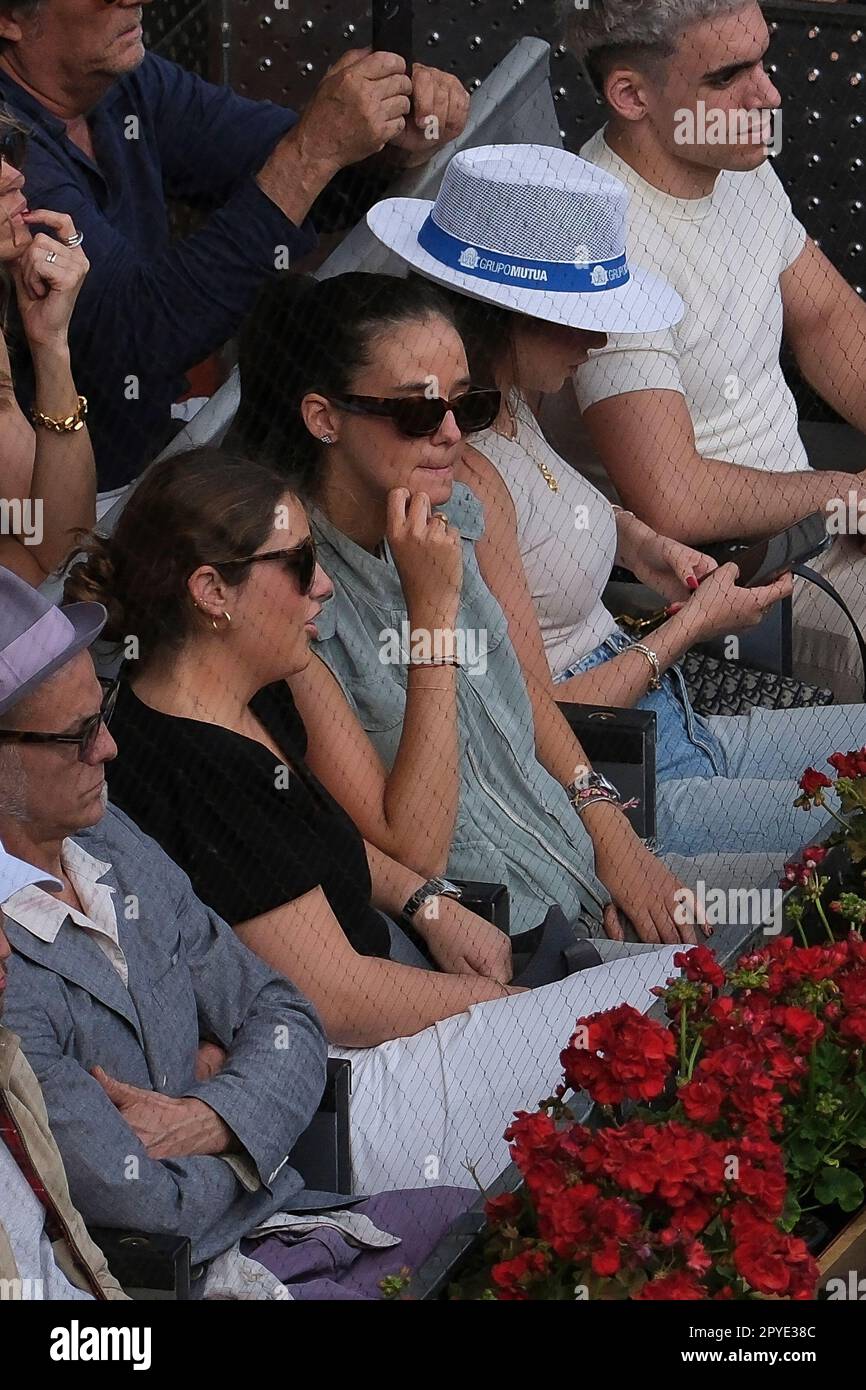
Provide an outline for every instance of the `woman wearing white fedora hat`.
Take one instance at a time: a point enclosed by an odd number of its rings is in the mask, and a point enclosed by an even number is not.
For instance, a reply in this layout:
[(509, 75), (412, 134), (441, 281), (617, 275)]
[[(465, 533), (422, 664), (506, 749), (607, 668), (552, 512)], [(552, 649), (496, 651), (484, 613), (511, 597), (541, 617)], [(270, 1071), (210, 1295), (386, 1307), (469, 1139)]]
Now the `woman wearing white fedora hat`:
[[(783, 858), (821, 827), (793, 807), (796, 780), (810, 761), (820, 762), (835, 748), (859, 747), (866, 742), (866, 707), (860, 705), (778, 711), (756, 710), (748, 716), (701, 719), (693, 710), (676, 663), (693, 644), (754, 625), (791, 587), (790, 575), (763, 589), (739, 588), (735, 569), (653, 531), (631, 513), (615, 507), (551, 449), (529, 402), (558, 391), (607, 333), (650, 333), (677, 322), (684, 308), (677, 294), (658, 277), (630, 266), (624, 253), (629, 193), (616, 178), (564, 150), (538, 146), (501, 146), (463, 152), (451, 161), (436, 203), (392, 198), (374, 207), (367, 218), (375, 234), (417, 272), (449, 288), (474, 379), (502, 390), (503, 407), (492, 428), (475, 436), (456, 476), (516, 527), (528, 585), (539, 620), (546, 662), (539, 661), (538, 677), (553, 676), (557, 699), (622, 707), (638, 704), (658, 714), (659, 846), (669, 852), (765, 851)], [(601, 598), (614, 565), (620, 563), (672, 602), (668, 620), (641, 643), (622, 632)], [(580, 267), (566, 261), (580, 237)], [(497, 560), (490, 556), (485, 574), (495, 585)]]

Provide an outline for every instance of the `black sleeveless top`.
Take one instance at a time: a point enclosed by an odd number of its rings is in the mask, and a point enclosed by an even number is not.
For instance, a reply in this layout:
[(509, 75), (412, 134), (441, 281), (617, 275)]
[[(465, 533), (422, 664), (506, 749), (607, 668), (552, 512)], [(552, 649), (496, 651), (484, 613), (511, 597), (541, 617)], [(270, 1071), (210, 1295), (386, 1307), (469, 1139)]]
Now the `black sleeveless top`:
[(354, 823), (305, 766), (307, 733), (285, 681), (261, 689), (249, 706), (287, 760), (276, 764), (273, 753), (254, 740), (212, 724), (158, 712), (139, 700), (125, 682), (121, 688), (111, 728), (119, 747), (118, 758), (106, 766), (110, 798), (162, 847), (189, 876), (197, 896), (233, 926), (276, 908), (320, 886), (353, 947), (362, 955), (389, 956), (388, 924), (371, 905), (371, 883), (363, 840)]

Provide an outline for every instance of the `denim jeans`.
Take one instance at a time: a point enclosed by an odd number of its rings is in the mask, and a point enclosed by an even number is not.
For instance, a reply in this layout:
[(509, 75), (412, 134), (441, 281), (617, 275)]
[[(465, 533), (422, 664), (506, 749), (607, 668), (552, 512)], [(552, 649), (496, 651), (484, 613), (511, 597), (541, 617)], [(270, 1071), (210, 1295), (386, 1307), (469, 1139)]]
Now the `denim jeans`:
[[(682, 675), (678, 667), (674, 666), (663, 676), (660, 690), (648, 694), (637, 703), (639, 708), (655, 712), (657, 719), (657, 778), (660, 783), (668, 779), (707, 778), (725, 775), (727, 770), (723, 750), (708, 723), (694, 711), (690, 703)], [(596, 649), (555, 679), (556, 685), (600, 665), (628, 649), (634, 643), (624, 633), (616, 632), (600, 644)]]
[[(690, 706), (681, 675), (675, 667), (664, 676), (661, 690), (640, 700), (639, 707), (657, 712), (657, 847), (661, 854), (695, 855), (768, 853), (777, 865), (826, 830), (830, 817), (824, 809), (803, 811), (793, 807), (798, 781), (807, 765), (826, 770), (826, 760), (833, 751), (845, 751), (866, 746), (866, 705), (805, 708), (778, 711), (756, 708), (746, 716), (701, 718)], [(618, 632), (559, 678), (556, 683), (600, 664), (632, 644)]]

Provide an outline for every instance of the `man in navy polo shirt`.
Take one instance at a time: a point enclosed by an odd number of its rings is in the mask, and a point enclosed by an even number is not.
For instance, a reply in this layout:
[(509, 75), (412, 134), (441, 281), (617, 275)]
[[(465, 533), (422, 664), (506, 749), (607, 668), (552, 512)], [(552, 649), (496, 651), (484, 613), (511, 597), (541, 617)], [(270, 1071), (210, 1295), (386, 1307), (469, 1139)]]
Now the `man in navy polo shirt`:
[[(455, 77), (417, 64), (408, 78), (403, 59), (390, 53), (346, 53), (327, 73), (301, 117), (283, 106), (244, 99), (144, 50), (140, 0), (0, 0), (0, 96), (30, 133), (24, 167), (29, 207), (68, 212), (85, 241), (91, 269), (72, 321), (70, 342), (77, 380), (90, 405), (88, 421), (96, 455), (101, 492), (135, 478), (171, 435), (171, 406), (185, 390), (184, 374), (232, 336), (251, 307), (263, 281), (314, 247), (310, 208), (338, 172), (389, 147), (394, 164), (419, 164), (463, 129), (469, 98)], [(166, 198), (179, 198), (208, 210), (201, 229), (181, 240), (170, 241)], [(25, 407), (30, 405), (26, 366), (15, 374)]]

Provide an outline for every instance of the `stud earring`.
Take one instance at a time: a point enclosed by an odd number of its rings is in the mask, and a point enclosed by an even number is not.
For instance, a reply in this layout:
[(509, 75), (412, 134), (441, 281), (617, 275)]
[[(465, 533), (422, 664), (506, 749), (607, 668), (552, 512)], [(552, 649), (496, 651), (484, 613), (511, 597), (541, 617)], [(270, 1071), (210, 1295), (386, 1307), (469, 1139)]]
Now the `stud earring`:
[(321, 442), (326, 445), (332, 445), (335, 441), (332, 435), (326, 434), (320, 437)]

